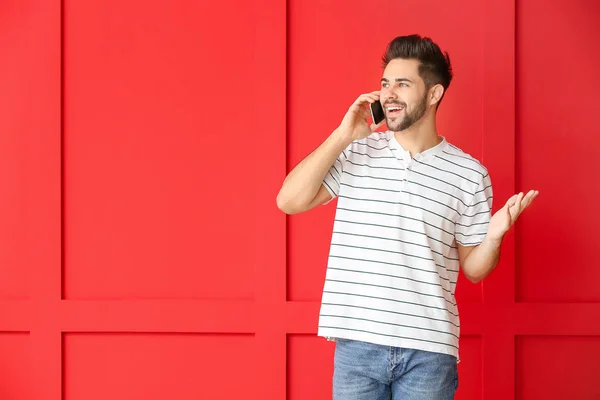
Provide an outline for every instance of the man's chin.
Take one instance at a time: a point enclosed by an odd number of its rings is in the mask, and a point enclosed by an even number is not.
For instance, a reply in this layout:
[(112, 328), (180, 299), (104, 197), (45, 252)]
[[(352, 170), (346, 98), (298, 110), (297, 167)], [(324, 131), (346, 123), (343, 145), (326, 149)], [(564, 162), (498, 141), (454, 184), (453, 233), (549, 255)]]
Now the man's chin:
[(402, 126), (401, 121), (396, 120), (392, 121), (386, 118), (386, 124), (387, 126), (390, 130), (395, 132), (400, 130), (399, 128)]
[(400, 132), (406, 129), (406, 127), (402, 126), (402, 124), (398, 122), (394, 122), (396, 123), (387, 123), (387, 126), (391, 131), (396, 132)]

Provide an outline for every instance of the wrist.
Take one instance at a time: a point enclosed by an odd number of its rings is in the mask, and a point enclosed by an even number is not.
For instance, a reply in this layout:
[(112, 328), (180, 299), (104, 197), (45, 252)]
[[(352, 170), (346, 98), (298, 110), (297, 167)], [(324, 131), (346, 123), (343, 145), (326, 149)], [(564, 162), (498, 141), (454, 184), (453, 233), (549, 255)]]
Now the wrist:
[(345, 148), (351, 144), (353, 140), (352, 137), (351, 133), (344, 129), (340, 127), (336, 128), (331, 135), (332, 139), (338, 144), (344, 148)]
[(500, 247), (503, 241), (504, 235), (505, 234), (497, 235), (491, 235), (488, 233), (484, 238), (484, 242), (491, 247)]

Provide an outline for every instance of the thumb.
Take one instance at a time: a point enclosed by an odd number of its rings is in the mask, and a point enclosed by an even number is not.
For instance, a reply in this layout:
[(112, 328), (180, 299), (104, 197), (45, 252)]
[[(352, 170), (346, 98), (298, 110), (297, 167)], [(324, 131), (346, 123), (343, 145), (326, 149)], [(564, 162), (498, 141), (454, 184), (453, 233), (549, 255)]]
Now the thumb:
[(380, 127), (384, 125), (385, 123), (385, 118), (377, 124), (371, 124), (370, 127), (371, 131), (374, 132)]

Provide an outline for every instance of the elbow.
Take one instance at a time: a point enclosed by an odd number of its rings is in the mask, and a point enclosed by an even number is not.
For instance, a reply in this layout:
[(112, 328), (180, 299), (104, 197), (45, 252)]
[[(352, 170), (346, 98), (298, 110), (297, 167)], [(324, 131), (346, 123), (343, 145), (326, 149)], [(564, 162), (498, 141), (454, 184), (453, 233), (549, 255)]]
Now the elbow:
[(464, 270), (464, 274), (467, 280), (475, 284), (479, 283), (484, 280), (487, 276), (489, 274), (475, 273), (470, 273)]
[(485, 278), (478, 276), (465, 275), (468, 281), (469, 281), (474, 284), (476, 284), (482, 281)]
[(279, 192), (278, 196), (277, 194), (276, 202), (278, 209), (286, 214), (291, 215), (295, 214), (299, 212), (299, 209), (290, 198), (285, 196), (282, 192)]

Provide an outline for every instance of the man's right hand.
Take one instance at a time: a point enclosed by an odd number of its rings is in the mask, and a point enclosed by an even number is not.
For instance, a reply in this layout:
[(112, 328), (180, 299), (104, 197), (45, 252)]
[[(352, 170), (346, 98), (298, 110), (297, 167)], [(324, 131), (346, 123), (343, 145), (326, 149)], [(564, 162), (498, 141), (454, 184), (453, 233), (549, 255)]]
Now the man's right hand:
[(369, 104), (378, 101), (380, 97), (380, 91), (375, 91), (370, 93), (364, 94), (358, 97), (348, 110), (341, 123), (338, 129), (350, 142), (362, 139), (368, 136), (385, 123), (385, 119), (378, 124), (373, 124), (369, 125), (368, 121), (370, 116)]

